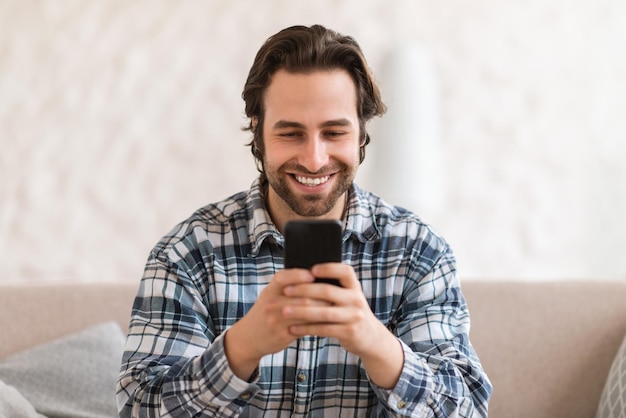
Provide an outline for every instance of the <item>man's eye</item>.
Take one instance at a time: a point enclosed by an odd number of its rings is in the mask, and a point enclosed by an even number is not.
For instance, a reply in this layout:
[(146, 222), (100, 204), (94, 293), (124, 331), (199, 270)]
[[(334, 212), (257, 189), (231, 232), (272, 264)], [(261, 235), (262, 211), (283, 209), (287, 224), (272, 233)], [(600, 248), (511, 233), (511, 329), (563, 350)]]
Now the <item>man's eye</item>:
[(345, 134), (345, 132), (341, 131), (328, 131), (327, 133), (326, 131), (326, 136), (333, 138), (339, 137)]
[(301, 135), (299, 132), (284, 132), (279, 134), (280, 137), (291, 138), (297, 137)]

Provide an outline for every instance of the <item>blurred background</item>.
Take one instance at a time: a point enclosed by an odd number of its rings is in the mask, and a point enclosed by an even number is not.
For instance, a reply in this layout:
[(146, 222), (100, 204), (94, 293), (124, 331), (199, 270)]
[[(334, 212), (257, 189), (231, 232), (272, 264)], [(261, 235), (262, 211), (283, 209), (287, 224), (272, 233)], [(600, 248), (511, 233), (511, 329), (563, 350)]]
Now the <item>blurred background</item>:
[(101, 280), (139, 280), (148, 252), (162, 235), (201, 206), (248, 188), (257, 174), (247, 143), (241, 91), (255, 53), (268, 36), (289, 25), (320, 23), (357, 38), (379, 82), (389, 109), (388, 115), (370, 125), (372, 140), (357, 183), (417, 212), (450, 242), (457, 256), (461, 278), (494, 280), (605, 279), (626, 281), (626, 2), (619, 0), (440, 1), (414, 0), (220, 1), (105, 0), (101, 1), (0, 0), (0, 281)]

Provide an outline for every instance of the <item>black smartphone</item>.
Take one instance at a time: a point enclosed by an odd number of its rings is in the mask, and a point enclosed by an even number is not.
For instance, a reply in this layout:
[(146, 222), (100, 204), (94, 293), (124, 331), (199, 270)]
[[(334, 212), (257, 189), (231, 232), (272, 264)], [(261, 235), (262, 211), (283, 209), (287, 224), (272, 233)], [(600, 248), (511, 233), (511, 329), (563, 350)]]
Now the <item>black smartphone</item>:
[[(336, 220), (297, 220), (288, 222), (285, 227), (285, 268), (299, 268), (310, 269), (313, 265), (328, 262), (341, 262), (342, 254), (342, 224)], [(332, 278), (317, 278), (316, 282), (328, 283), (340, 286), (339, 280)]]

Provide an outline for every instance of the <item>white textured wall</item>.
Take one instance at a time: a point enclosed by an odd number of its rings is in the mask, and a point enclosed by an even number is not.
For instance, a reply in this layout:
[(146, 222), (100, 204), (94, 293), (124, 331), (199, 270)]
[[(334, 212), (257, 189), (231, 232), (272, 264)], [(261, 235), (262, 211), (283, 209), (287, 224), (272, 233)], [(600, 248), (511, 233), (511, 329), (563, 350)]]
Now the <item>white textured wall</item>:
[[(605, 277), (626, 278), (626, 10), (626, 2), (616, 0), (444, 1), (318, 0), (314, 2), (272, 1), (52, 1), (0, 0), (0, 280), (52, 280), (69, 278), (86, 280), (139, 279), (148, 251), (160, 236), (198, 207), (248, 187), (256, 174), (241, 127), (245, 123), (240, 92), (255, 52), (267, 36), (288, 25), (322, 23), (358, 38), (375, 72), (383, 67), (387, 52), (401, 44), (417, 44), (430, 53), (440, 82), (442, 179), (442, 210), (421, 212), (453, 244), (463, 276), (524, 279)], [(359, 181), (368, 186), (376, 149), (372, 146)], [(378, 134), (376, 147), (393, 139)]]

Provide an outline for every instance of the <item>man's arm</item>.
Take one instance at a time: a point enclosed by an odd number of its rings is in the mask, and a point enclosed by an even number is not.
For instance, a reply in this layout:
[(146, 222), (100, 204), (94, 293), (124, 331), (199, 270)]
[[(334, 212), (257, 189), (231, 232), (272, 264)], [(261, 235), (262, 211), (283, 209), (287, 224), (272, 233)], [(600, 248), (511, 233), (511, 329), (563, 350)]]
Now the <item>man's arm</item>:
[(238, 396), (257, 390), (255, 385), (237, 378), (229, 367), (223, 344), (223, 335), (216, 335), (208, 318), (209, 314), (198, 290), (190, 279), (181, 274), (183, 270), (153, 256), (148, 262), (134, 305), (117, 389), (117, 402), (121, 417), (179, 416), (183, 414), (193, 416), (202, 412), (217, 411), (220, 404), (220, 416), (237, 416), (245, 404)]
[(192, 417), (201, 412), (218, 416), (238, 416), (259, 389), (254, 382), (254, 374), (262, 357), (282, 350), (298, 337), (289, 333), (289, 326), (299, 322), (283, 317), (283, 307), (314, 302), (286, 297), (282, 290), (284, 286), (312, 282), (314, 277), (306, 270), (285, 270), (277, 273), (263, 290), (248, 313), (225, 332), (220, 333), (212, 328), (211, 316), (199, 289), (191, 278), (185, 276), (186, 269), (153, 256), (149, 261), (134, 306), (117, 391), (118, 407), (121, 416), (174, 416), (184, 412)]
[(444, 253), (430, 272), (425, 276), (408, 285), (393, 325), (393, 333), (374, 316), (365, 300), (353, 270), (350, 266), (338, 264), (319, 265), (314, 268), (314, 274), (321, 277), (340, 277), (344, 289), (314, 284), (285, 288), (288, 295), (322, 299), (331, 302), (331, 307), (289, 307), (286, 314), (309, 323), (290, 327), (295, 335), (317, 335), (337, 338), (345, 349), (360, 357), (376, 392), (388, 413), (397, 416), (471, 417), (487, 415), (487, 403), (491, 393), (491, 386), (469, 342), (469, 318), (466, 305), (460, 290), (454, 267), (452, 254)]
[[(456, 273), (456, 263), (450, 249), (446, 247), (427, 274), (414, 281), (414, 285), (407, 287), (403, 302), (391, 327), (403, 345), (405, 360), (403, 371), (396, 387), (391, 391), (376, 389), (381, 397), (387, 396), (387, 406), (401, 415), (407, 411), (424, 417), (486, 417), (488, 413), (488, 402), (493, 389), (469, 340), (469, 314)], [(412, 265), (408, 274), (419, 278), (417, 265)]]

